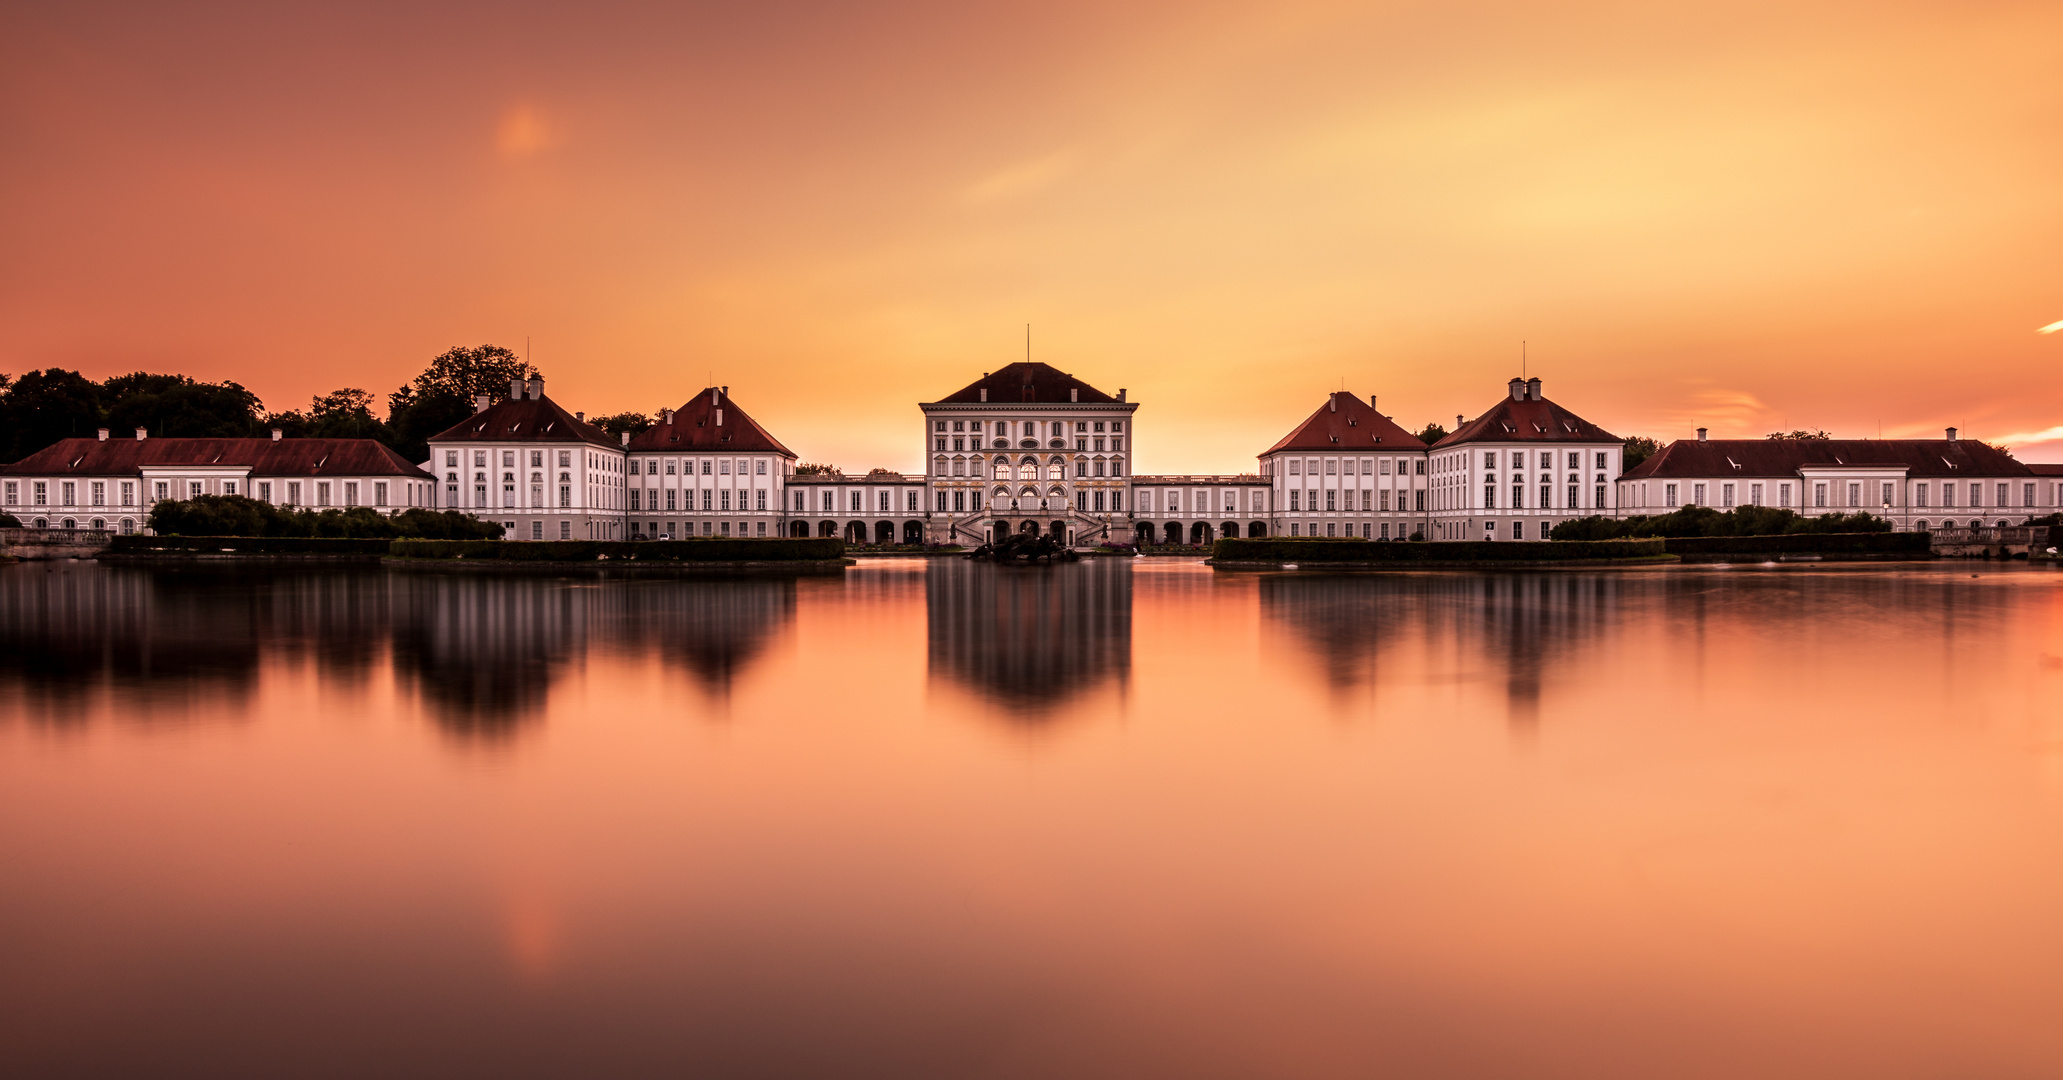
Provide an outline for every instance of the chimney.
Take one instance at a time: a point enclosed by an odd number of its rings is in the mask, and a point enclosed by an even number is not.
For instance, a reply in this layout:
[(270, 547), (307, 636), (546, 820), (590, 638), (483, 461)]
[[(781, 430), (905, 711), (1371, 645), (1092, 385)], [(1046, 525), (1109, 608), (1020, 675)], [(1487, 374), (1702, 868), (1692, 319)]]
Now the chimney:
[(715, 410), (714, 421), (716, 426), (723, 426), (723, 410), (719, 408)]
[(104, 442), (109, 440), (110, 429), (104, 428), (98, 428), (97, 433), (98, 441)]
[(1117, 401), (1123, 404), (1126, 400), (1126, 396), (1127, 392), (1125, 388), (1120, 388), (1117, 394)]
[(1956, 427), (1948, 427), (1946, 430), (1946, 440), (1950, 443), (1954, 443), (1958, 441), (1958, 433)]
[(542, 400), (543, 378), (539, 375), (530, 378), (526, 384), (526, 397), (533, 400)]
[(1508, 386), (1509, 398), (1513, 401), (1519, 401), (1524, 400), (1525, 384), (1521, 378), (1514, 377), (1509, 380)]
[(721, 404), (720, 392), (718, 388), (712, 386), (711, 391), (711, 402), (713, 408)]
[(1079, 390), (1076, 388), (1070, 388), (1070, 403), (1079, 402)]
[(1709, 441), (1708, 436), (1707, 429), (1703, 427), (1698, 427), (1696, 431), (1698, 439), (1701, 443)]
[(982, 402), (986, 402), (988, 398), (988, 392), (986, 388), (979, 389), (979, 400)]
[(525, 395), (524, 384), (523, 380), (511, 379), (509, 385), (509, 392), (508, 396), (510, 400), (519, 400), (523, 399)]
[(585, 424), (585, 418), (584, 411), (576, 411), (575, 414), (576, 420)]
[(138, 427), (134, 429), (134, 436), (136, 441), (144, 441), (147, 437), (147, 429), (143, 427)]
[(1464, 419), (1461, 414), (1457, 414), (1455, 430), (1457, 431), (1464, 426)]
[(664, 425), (671, 426), (673, 422), (674, 411), (669, 408), (662, 410)]
[(1328, 394), (1328, 411), (1333, 412), (1337, 412), (1337, 394)]
[(1372, 394), (1369, 400), (1371, 409), (1377, 409), (1377, 395)]
[(1543, 400), (1541, 390), (1541, 379), (1536, 376), (1527, 380), (1527, 396), (1529, 400), (1538, 401)]
[(475, 410), (476, 414), (487, 410), (489, 406), (489, 396), (484, 394), (475, 396)]
[(271, 429), (271, 440), (275, 442), (281, 441), (283, 437), (283, 429), (275, 427)]
[(629, 445), (631, 438), (631, 434), (627, 431), (620, 433), (621, 444), (626, 447)]
[(728, 386), (726, 385), (721, 387), (721, 392), (726, 398), (728, 395)]

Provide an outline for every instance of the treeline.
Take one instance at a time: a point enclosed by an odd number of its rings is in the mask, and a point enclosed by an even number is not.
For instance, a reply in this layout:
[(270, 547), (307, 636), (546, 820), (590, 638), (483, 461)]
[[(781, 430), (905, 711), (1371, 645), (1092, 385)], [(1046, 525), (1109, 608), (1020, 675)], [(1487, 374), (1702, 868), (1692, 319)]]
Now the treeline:
[(187, 500), (159, 502), (147, 519), (151, 530), (161, 535), (395, 539), (408, 538), (451, 540), (500, 539), (504, 530), (497, 524), (452, 511), (410, 509), (390, 517), (366, 507), (321, 510), (290, 510), (243, 496), (200, 496)]
[[(258, 396), (237, 382), (203, 383), (185, 375), (136, 372), (96, 382), (76, 372), (58, 368), (33, 370), (16, 378), (0, 372), (0, 463), (14, 462), (64, 438), (90, 438), (103, 426), (115, 437), (130, 437), (135, 428), (146, 428), (153, 437), (260, 438), (279, 427), (287, 437), (367, 438), (382, 442), (413, 463), (427, 459), (427, 439), (471, 415), (477, 394), (505, 400), (510, 382), (538, 376), (542, 373), (506, 347), (455, 347), (432, 359), (421, 375), (386, 396), (386, 416), (374, 415), (375, 395), (351, 386), (314, 397), (306, 410), (268, 411)], [(613, 434), (642, 431), (655, 421), (644, 413), (626, 412), (590, 420)]]
[(1619, 519), (1597, 516), (1566, 521), (1552, 528), (1550, 539), (1574, 541), (1656, 537), (1712, 537), (1828, 533), (1871, 533), (1892, 531), (1892, 523), (1868, 513), (1837, 513), (1809, 518), (1787, 509), (1745, 506), (1723, 513), (1710, 508), (1692, 506), (1666, 514)]

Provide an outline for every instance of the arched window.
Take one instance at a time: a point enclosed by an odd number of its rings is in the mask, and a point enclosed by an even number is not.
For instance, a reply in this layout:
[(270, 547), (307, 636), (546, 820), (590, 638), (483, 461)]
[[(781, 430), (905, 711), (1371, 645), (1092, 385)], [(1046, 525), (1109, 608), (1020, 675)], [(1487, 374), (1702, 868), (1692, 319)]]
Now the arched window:
[(1047, 471), (1049, 480), (1059, 480), (1064, 478), (1064, 470), (1062, 465), (1057, 462), (1049, 465)]
[(999, 480), (1007, 480), (1011, 478), (1011, 468), (1007, 463), (999, 461), (995, 466), (995, 478)]
[(1032, 480), (1037, 478), (1037, 466), (1033, 464), (1024, 464), (1019, 467), (1018, 474), (1018, 479), (1023, 480)]

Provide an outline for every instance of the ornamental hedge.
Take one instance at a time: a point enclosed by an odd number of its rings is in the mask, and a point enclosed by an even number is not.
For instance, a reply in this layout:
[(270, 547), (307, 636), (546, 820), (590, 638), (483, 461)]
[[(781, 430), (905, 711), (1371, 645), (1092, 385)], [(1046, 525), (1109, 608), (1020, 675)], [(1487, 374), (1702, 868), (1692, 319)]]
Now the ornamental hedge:
[(394, 540), (387, 550), (392, 557), (431, 560), (472, 560), (518, 562), (583, 562), (616, 561), (646, 563), (820, 561), (841, 559), (846, 545), (838, 538), (723, 539), (722, 538), (667, 541), (510, 541)]
[(1354, 540), (1274, 538), (1229, 538), (1216, 541), (1212, 554), (1215, 562), (1376, 563), (1541, 562), (1641, 559), (1662, 559), (1668, 555), (1660, 538), (1592, 541), (1482, 541), (1419, 543)]
[(145, 535), (113, 536), (107, 550), (116, 554), (135, 554), (168, 552), (294, 555), (317, 555), (379, 557), (387, 552), (390, 541), (376, 538), (322, 538), (300, 537)]
[(1686, 557), (1743, 554), (1830, 554), (1931, 556), (1930, 534), (1915, 532), (1868, 532), (1864, 533), (1798, 533), (1774, 535), (1669, 537), (1664, 541), (1669, 553)]

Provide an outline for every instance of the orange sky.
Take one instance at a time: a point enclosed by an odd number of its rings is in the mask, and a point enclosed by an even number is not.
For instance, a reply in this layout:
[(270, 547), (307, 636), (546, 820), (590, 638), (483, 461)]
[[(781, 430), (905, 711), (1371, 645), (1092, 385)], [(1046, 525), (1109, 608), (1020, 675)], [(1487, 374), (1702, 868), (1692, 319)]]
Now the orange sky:
[(1034, 323), (1034, 356), (1140, 401), (1140, 471), (1239, 470), (1343, 381), (1409, 426), (1481, 411), (1516, 371), (1522, 338), (1550, 395), (1619, 434), (1757, 436), (1783, 425), (1861, 436), (1929, 434), (1951, 423), (2038, 460), (2062, 460), (2062, 409), (2051, 392), (2063, 337), (2035, 331), (2063, 317), (2063, 5), (2029, 4), (1076, 4), (497, 5), (279, 10), (264, 4), (0, 12), (0, 372), (58, 364), (101, 376), (142, 368), (241, 380), (279, 409), (343, 384), (388, 392), (448, 345), (532, 340), (555, 397), (590, 412), (674, 405), (714, 377), (805, 459), (916, 469), (921, 450), (914, 407), (1023, 354), (1023, 324)]

